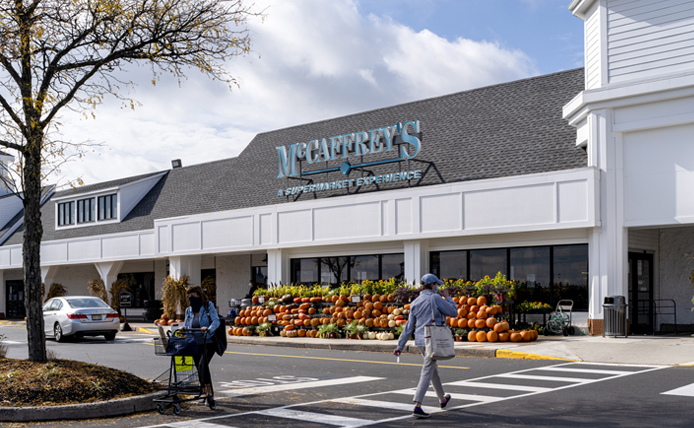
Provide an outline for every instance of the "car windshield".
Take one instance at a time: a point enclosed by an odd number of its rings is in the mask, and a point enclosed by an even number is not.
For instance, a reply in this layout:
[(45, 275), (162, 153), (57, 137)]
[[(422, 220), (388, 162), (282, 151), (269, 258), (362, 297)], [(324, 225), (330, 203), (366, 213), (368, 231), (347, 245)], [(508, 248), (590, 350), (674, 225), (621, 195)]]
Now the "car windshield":
[(80, 308), (105, 308), (110, 307), (106, 303), (99, 299), (93, 298), (71, 298), (66, 300), (71, 308), (79, 309)]

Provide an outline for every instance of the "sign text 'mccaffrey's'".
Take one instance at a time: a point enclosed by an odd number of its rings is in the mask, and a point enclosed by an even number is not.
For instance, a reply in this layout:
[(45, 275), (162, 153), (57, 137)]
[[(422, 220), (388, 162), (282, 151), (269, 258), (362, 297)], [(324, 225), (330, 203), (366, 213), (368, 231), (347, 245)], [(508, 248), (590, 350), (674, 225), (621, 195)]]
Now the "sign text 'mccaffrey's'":
[(309, 164), (347, 158), (351, 156), (359, 156), (395, 150), (393, 142), (396, 136), (400, 136), (403, 143), (400, 147), (399, 157), (389, 161), (399, 161), (414, 158), (419, 152), (421, 148), (421, 140), (415, 135), (420, 133), (420, 121), (405, 121), (393, 125), (370, 130), (333, 136), (328, 138), (315, 139), (305, 142), (290, 144), (288, 148), (284, 146), (276, 147), (278, 154), (278, 178), (295, 176), (300, 175), (296, 167), (297, 161), (304, 160)]

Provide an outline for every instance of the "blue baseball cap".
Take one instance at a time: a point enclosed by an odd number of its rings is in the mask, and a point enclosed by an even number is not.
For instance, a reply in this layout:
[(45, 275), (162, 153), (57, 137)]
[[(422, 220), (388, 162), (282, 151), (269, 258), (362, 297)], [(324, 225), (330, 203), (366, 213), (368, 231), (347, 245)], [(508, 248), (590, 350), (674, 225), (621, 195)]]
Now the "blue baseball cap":
[(436, 275), (429, 273), (424, 275), (421, 279), (421, 281), (422, 285), (426, 285), (436, 283), (439, 285), (443, 285), (444, 283), (443, 281), (439, 280), (439, 279)]

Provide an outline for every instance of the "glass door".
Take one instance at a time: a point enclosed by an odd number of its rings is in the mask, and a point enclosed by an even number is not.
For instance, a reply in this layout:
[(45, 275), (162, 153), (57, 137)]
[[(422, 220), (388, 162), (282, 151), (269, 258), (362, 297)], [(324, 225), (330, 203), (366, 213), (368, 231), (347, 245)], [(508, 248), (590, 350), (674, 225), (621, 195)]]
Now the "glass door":
[(8, 319), (22, 319), (25, 317), (24, 294), (24, 286), (23, 281), (9, 280), (11, 281), (6, 281), (6, 299), (7, 313), (6, 315)]
[(630, 315), (632, 331), (634, 333), (648, 334), (653, 333), (654, 327), (653, 323), (654, 319), (653, 296), (653, 255), (644, 253), (633, 253), (629, 252), (629, 279)]

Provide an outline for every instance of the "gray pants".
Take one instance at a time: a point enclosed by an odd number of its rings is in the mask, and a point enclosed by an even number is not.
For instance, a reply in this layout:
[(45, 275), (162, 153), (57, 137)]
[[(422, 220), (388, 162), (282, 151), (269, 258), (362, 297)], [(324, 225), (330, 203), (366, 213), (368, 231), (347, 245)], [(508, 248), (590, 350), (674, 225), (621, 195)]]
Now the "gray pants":
[(428, 389), (430, 383), (432, 384), (436, 393), (440, 400), (443, 400), (444, 396), (444, 392), (437, 368), (437, 364), (436, 360), (431, 360), (425, 356), (425, 347), (418, 347), (423, 358), (423, 363), (420, 375), (420, 379), (413, 400), (415, 402), (422, 402)]

